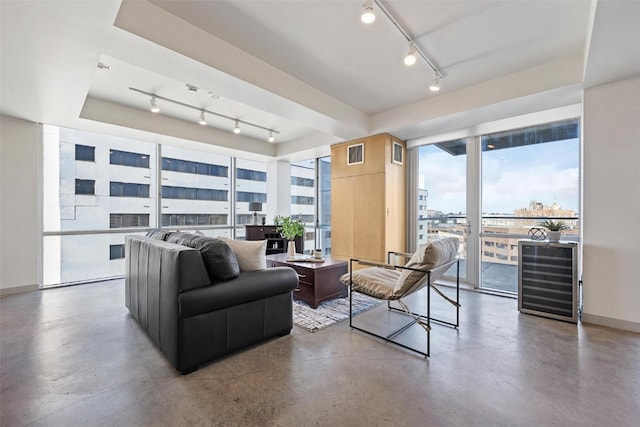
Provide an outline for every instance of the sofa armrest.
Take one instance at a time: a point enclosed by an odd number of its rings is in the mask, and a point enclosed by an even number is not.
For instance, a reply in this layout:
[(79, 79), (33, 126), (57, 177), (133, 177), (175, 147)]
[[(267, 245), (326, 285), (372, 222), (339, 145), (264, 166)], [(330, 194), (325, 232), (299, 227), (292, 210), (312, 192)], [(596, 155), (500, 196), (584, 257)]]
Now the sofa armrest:
[(179, 297), (179, 318), (186, 318), (230, 307), (249, 302), (264, 299), (276, 295), (291, 292), (298, 287), (298, 276), (292, 268), (286, 267), (279, 267), (262, 270), (242, 272), (237, 278), (210, 286), (181, 293)]

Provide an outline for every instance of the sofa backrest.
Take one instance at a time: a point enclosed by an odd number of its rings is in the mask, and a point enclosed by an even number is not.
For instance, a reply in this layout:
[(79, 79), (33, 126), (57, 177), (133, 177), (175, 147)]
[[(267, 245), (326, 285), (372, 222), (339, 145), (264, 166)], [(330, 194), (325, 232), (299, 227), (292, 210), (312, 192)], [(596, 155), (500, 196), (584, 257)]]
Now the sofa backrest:
[(177, 363), (178, 354), (179, 296), (181, 292), (207, 286), (211, 283), (199, 250), (163, 241), (135, 235), (127, 235), (125, 241), (126, 249), (125, 272), (125, 304), (139, 324), (148, 334), (154, 343), (164, 352), (174, 365)]

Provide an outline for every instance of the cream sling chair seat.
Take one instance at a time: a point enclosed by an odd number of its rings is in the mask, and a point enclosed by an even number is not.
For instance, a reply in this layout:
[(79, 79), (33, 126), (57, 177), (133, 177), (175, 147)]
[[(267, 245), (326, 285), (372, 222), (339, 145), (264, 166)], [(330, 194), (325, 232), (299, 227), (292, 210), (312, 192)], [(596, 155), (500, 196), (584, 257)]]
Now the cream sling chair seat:
[[(457, 255), (459, 244), (459, 239), (451, 237), (433, 241), (420, 247), (414, 254), (395, 252), (390, 252), (388, 258), (388, 264), (383, 264), (351, 258), (350, 263), (350, 272), (342, 276), (340, 280), (350, 287), (350, 327), (374, 336), (429, 357), (431, 324), (432, 321), (456, 328), (459, 326), (459, 262)], [(400, 328), (385, 336), (379, 335), (371, 331), (353, 325), (352, 298), (353, 292), (358, 292), (380, 300), (386, 300), (388, 310), (405, 314), (411, 318), (410, 322)], [(392, 339), (416, 323), (422, 326), (427, 331), (427, 348), (425, 352)], [(437, 319), (431, 317), (431, 293), (432, 289), (456, 308), (456, 319), (455, 323)], [(434, 286), (434, 282), (442, 276), (453, 264), (457, 264), (456, 285), (456, 296), (455, 300), (447, 296)], [(401, 299), (426, 287), (426, 314), (420, 314), (412, 312)], [(396, 258), (401, 257), (410, 258), (406, 265), (397, 265), (391, 261), (392, 256)], [(397, 301), (402, 309), (391, 306), (391, 301)], [(353, 271), (355, 266), (359, 265), (368, 267)]]

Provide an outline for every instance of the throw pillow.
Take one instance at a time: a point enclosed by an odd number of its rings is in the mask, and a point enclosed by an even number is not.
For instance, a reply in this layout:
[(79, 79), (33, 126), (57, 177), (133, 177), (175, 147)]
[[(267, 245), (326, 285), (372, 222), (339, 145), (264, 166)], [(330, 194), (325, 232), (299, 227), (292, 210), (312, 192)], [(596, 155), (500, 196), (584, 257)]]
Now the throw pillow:
[(166, 240), (166, 238), (172, 233), (163, 230), (157, 229), (152, 229), (148, 230), (145, 236), (151, 238), (158, 240)]
[(223, 241), (217, 238), (206, 237), (197, 235), (188, 242), (189, 246), (199, 250), (212, 283), (220, 281), (226, 281), (234, 278), (238, 276), (240, 271), (239, 264), (231, 247)]
[(252, 241), (234, 240), (223, 237), (219, 238), (227, 243), (233, 251), (237, 259), (240, 271), (252, 271), (266, 269), (266, 240)]
[(177, 231), (172, 233), (165, 237), (165, 240), (170, 243), (173, 243), (185, 246), (194, 247), (194, 245), (190, 242), (194, 239), (201, 237), (192, 233), (186, 232)]

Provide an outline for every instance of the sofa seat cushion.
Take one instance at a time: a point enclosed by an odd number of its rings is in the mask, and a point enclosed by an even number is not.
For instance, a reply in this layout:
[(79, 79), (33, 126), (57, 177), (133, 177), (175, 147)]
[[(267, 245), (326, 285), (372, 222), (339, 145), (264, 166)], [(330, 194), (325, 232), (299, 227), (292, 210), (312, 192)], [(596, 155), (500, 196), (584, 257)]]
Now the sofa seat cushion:
[(179, 295), (179, 314), (182, 319), (210, 312), (253, 301), (259, 300), (276, 295), (293, 291), (298, 286), (298, 277), (294, 270), (288, 267), (277, 267), (258, 271), (244, 272), (234, 279), (211, 286), (184, 292)]

